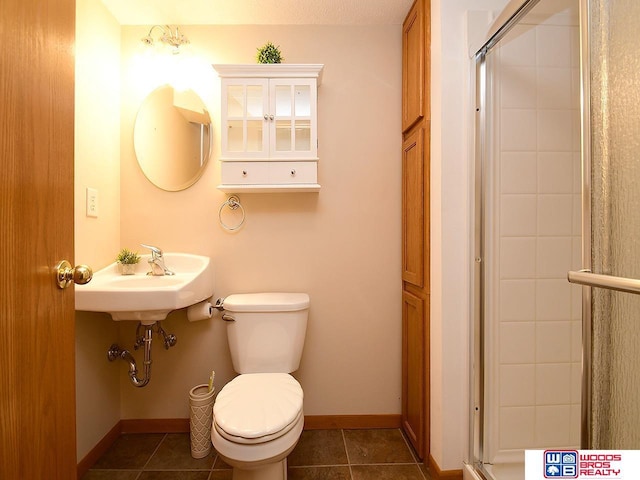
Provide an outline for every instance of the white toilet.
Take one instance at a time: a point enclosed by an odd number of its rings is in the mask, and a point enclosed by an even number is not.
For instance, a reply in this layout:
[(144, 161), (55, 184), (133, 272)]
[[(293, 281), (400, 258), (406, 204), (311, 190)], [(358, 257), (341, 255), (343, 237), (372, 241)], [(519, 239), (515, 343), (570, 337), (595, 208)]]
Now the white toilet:
[(223, 319), (227, 320), (227, 334), (234, 370), (241, 374), (224, 386), (217, 396), (213, 409), (212, 443), (218, 453), (233, 469), (233, 480), (285, 480), (287, 476), (286, 458), (296, 445), (303, 429), (303, 392), (301, 386), (289, 373), (298, 369), (304, 344), (309, 306), (309, 295), (302, 293), (262, 293), (258, 294), (236, 294), (226, 297), (223, 302), (224, 313)]

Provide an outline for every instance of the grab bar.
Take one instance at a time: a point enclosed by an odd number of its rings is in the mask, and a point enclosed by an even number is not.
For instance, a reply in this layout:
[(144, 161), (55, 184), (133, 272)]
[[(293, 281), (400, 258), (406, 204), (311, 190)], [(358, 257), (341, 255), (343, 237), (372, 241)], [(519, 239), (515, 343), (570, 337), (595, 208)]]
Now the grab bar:
[(578, 284), (615, 290), (629, 293), (640, 294), (640, 280), (593, 273), (587, 269), (576, 271), (569, 271), (567, 276), (570, 283)]

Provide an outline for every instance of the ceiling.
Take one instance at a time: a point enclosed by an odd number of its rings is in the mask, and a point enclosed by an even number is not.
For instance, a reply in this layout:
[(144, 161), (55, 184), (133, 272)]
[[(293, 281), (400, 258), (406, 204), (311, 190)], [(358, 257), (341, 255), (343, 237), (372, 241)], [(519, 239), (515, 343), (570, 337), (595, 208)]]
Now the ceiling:
[(173, 24), (178, 25), (253, 25), (366, 25), (401, 24), (414, 0), (101, 0), (121, 25)]

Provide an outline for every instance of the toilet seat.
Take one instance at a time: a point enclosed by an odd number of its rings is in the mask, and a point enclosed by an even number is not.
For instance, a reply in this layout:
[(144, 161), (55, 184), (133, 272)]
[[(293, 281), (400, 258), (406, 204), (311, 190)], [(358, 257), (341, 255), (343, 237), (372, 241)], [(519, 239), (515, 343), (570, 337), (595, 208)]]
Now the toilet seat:
[(267, 442), (285, 435), (300, 421), (303, 409), (303, 392), (301, 386), (291, 375), (283, 373), (256, 373), (240, 375), (227, 384), (218, 394), (213, 409), (214, 427), (221, 436), (232, 442), (242, 444), (254, 444)]

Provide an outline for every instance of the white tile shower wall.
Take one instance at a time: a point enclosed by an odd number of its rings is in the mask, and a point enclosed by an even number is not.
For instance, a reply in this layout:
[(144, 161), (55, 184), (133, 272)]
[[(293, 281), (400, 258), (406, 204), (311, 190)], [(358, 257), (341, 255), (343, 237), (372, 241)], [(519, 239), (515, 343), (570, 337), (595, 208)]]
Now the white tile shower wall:
[(495, 457), (515, 449), (577, 446), (579, 440), (581, 317), (580, 290), (567, 284), (566, 271), (580, 267), (580, 195), (578, 29), (574, 26), (542, 24), (537, 26), (523, 25), (516, 27), (498, 54), (496, 71), (499, 78), (496, 90), (499, 133), (496, 139), (499, 160), (499, 225), (495, 229), (500, 258), (498, 263), (499, 301), (495, 337), (500, 352), (495, 359), (494, 371), (498, 377), (495, 394), (499, 402), (495, 427), (499, 437), (492, 451)]

